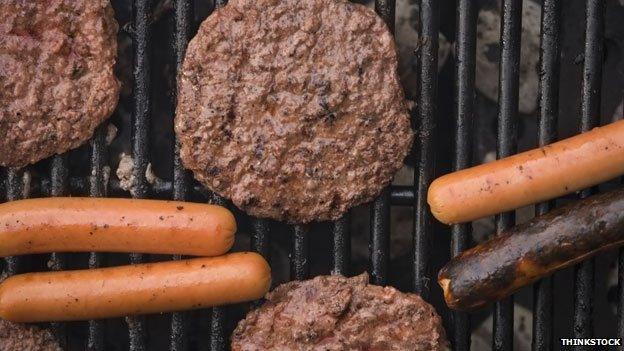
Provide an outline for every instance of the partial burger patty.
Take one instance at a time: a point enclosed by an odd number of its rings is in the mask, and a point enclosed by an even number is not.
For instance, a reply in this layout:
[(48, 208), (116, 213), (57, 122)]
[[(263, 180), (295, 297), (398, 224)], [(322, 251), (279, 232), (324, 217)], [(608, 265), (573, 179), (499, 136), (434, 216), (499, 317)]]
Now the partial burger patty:
[(117, 26), (109, 0), (32, 0), (26, 1), (0, 0), (0, 93), (0, 165), (20, 167), (79, 146), (91, 137), (95, 128), (113, 112), (118, 100), (119, 84), (113, 73), (117, 47), (116, 38)]
[(381, 287), (368, 284), (368, 275), (364, 274), (351, 278), (336, 276), (322, 276), (306, 281), (285, 283), (266, 296), (267, 301), (259, 308), (249, 313), (245, 319), (240, 322), (232, 337), (232, 351), (269, 350), (322, 350), (326, 351), (351, 350), (444, 350), (448, 345), (440, 317), (436, 313), (433, 307), (422, 300), (418, 295), (402, 293), (391, 287)]
[(175, 129), (181, 144), (181, 157), (184, 165), (194, 172), (195, 177), (213, 191), (232, 200), (235, 205), (253, 215), (301, 223), (338, 218), (350, 207), (370, 201), (387, 185), (409, 151), (412, 139), (408, 110), (397, 74), (397, 57), (392, 36), (383, 21), (369, 8), (343, 0), (231, 0), (227, 6), (217, 10), (202, 24), (196, 37), (190, 42), (179, 79)]
[(61, 348), (49, 331), (35, 327), (10, 322), (0, 319), (0, 350), (5, 351), (61, 351)]

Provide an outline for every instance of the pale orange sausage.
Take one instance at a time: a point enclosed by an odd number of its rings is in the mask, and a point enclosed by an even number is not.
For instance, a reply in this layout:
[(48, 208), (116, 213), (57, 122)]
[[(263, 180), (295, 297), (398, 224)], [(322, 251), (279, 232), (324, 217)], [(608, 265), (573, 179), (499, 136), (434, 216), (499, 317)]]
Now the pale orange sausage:
[(510, 157), (445, 175), (432, 182), (428, 192), (428, 200), (432, 213), (439, 221), (449, 224), (466, 222), (551, 199), (605, 182), (624, 174), (624, 120), (542, 147), (518, 154)]
[(231, 212), (220, 206), (192, 203), (168, 201), (128, 199), (76, 198), (46, 198), (15, 201), (0, 205), (0, 256), (9, 256), (25, 254), (55, 252), (86, 252), (90, 251), (111, 252), (129, 252), (163, 254), (177, 254), (207, 256), (214, 256), (223, 254), (229, 250), (233, 244), (236, 225), (235, 219)]
[(193, 309), (230, 304), (261, 298), (269, 289), (271, 281), (270, 267), (262, 257), (256, 253), (246, 252), (214, 257), (97, 269), (23, 274), (10, 277), (0, 284), (0, 318), (16, 322), (32, 322), (84, 320)]

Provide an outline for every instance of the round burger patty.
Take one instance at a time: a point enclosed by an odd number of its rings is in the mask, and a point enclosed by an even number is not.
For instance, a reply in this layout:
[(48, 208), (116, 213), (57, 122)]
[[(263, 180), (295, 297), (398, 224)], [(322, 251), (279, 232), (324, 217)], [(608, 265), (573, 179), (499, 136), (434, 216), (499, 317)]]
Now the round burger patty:
[(298, 223), (339, 218), (348, 208), (370, 201), (387, 185), (409, 151), (412, 139), (408, 109), (397, 75), (397, 57), (392, 36), (383, 21), (369, 8), (343, 0), (231, 0), (228, 5), (215, 11), (201, 26), (197, 35), (190, 42), (179, 78), (175, 129), (181, 144), (181, 157), (184, 165), (194, 172), (195, 177), (213, 191), (232, 200), (235, 205), (253, 215)]
[(391, 287), (381, 287), (368, 284), (368, 275), (364, 274), (351, 278), (336, 276), (322, 276), (306, 281), (285, 283), (266, 296), (267, 301), (259, 308), (249, 313), (245, 319), (240, 322), (232, 337), (232, 351), (269, 350), (322, 350), (326, 351), (351, 350), (443, 350), (448, 346), (441, 319), (436, 313), (433, 307), (414, 294), (402, 293)]
[(5, 351), (61, 351), (61, 348), (49, 331), (35, 327), (10, 322), (0, 319), (0, 350)]
[(26, 1), (0, 0), (0, 93), (0, 129), (3, 133), (0, 139), (0, 165), (18, 167), (33, 163), (47, 157), (79, 146), (92, 136), (95, 127), (112, 114), (118, 100), (119, 84), (112, 71), (116, 58), (117, 44), (116, 40), (117, 26), (109, 0), (32, 0)]

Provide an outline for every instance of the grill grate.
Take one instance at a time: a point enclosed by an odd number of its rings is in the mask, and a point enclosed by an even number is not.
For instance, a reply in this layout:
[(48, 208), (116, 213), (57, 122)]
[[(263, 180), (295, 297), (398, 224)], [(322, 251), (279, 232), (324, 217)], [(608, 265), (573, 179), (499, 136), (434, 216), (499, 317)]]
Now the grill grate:
[[(560, 33), (561, 19), (561, 2), (557, 0), (548, 0), (543, 3), (541, 27), (540, 69), (542, 73), (539, 85), (539, 93), (538, 142), (539, 146), (544, 146), (556, 140), (557, 134), (557, 129), (559, 82)], [(533, 349), (540, 350), (553, 350), (553, 277), (548, 277), (536, 283), (534, 289), (533, 343)], [(536, 205), (536, 215), (540, 215), (549, 211), (554, 205), (554, 201)]]
[[(504, 0), (502, 5), (501, 44), (499, 88), (497, 154), (497, 158), (509, 157), (517, 152), (517, 137), (519, 90), (520, 40), (521, 34), (522, 0)], [(494, 307), (493, 350), (510, 350), (513, 346), (513, 296), (496, 303)], [(496, 232), (499, 233), (515, 225), (515, 212), (509, 212), (496, 215)]]
[[(475, 2), (471, 0), (459, 0), (457, 8), (457, 32), (456, 36), (457, 56), (455, 71), (457, 84), (455, 100), (455, 146), (453, 164), (453, 170), (459, 170), (470, 166), (472, 151), (472, 121), (475, 114), (475, 88), (476, 40), (476, 25), (477, 11)], [(470, 321), (467, 313), (455, 312), (451, 316), (453, 332), (451, 341), (457, 351), (469, 350), (470, 346)], [(452, 226), (451, 253), (453, 257), (469, 247), (471, 234), (471, 225), (467, 223)]]
[[(430, 300), (435, 279), (431, 272), (430, 241), (432, 237), (431, 219), (426, 202), (426, 191), (435, 174), (435, 156), (437, 111), (438, 35), (440, 24), (440, 1), (420, 0), (419, 87), (413, 125), (418, 132), (413, 151), (416, 160), (413, 186), (390, 186), (371, 205), (369, 253), (372, 283), (384, 285), (389, 283), (390, 243), (390, 214), (393, 206), (412, 206), (414, 215), (413, 270), (413, 290)], [(131, 33), (134, 51), (133, 74), (134, 81), (131, 144), (134, 163), (132, 196), (139, 198), (153, 197), (186, 200), (193, 196), (215, 203), (224, 204), (223, 199), (192, 183), (189, 174), (181, 165), (178, 144), (174, 142), (172, 180), (149, 185), (145, 174), (149, 164), (151, 111), (151, 27), (152, 0), (133, 0)], [(107, 122), (96, 130), (90, 144), (90, 175), (86, 177), (71, 177), (67, 154), (51, 158), (48, 177), (23, 189), (25, 170), (4, 169), (0, 192), (7, 201), (17, 200), (26, 195), (39, 196), (87, 195), (95, 197), (126, 194), (115, 179), (108, 182), (106, 134)], [(476, 114), (475, 87), (477, 1), (457, 0), (456, 21), (456, 42), (453, 169), (458, 170), (472, 165), (473, 118)], [(503, 0), (502, 12), (497, 145), (497, 157), (505, 157), (517, 151), (519, 75), (522, 0)], [(542, 8), (540, 61), (538, 142), (540, 146), (556, 141), (559, 104), (559, 70), (561, 47), (562, 0), (544, 0)], [(602, 0), (586, 0), (586, 25), (580, 131), (587, 131), (599, 124), (606, 1)], [(576, 267), (574, 287), (574, 337), (591, 337), (593, 333), (592, 317), (593, 309), (594, 264), (592, 259)], [(534, 285), (533, 350), (554, 349), (553, 277), (542, 280)], [(174, 51), (176, 68), (180, 68), (194, 28), (194, 0), (176, 0), (174, 4)], [(351, 274), (351, 252), (350, 213), (332, 224), (332, 274)], [(310, 276), (310, 226), (291, 226), (292, 242), (290, 256), (290, 279), (302, 280)], [(494, 309), (493, 350), (511, 350), (513, 346), (513, 297), (496, 304)], [(207, 322), (208, 336), (201, 336), (212, 350), (227, 350), (229, 307), (220, 307), (199, 313), (201, 319)], [(195, 315), (188, 312), (177, 312), (170, 317), (169, 350), (188, 350), (191, 325)], [(471, 330), (469, 314), (452, 312), (447, 328), (454, 350), (470, 350)], [(270, 260), (272, 221), (251, 218), (251, 248)], [(149, 350), (146, 317), (127, 318), (130, 351)], [(89, 320), (86, 335), (87, 350), (105, 351), (105, 322)], [(451, 232), (451, 255), (455, 256), (470, 246), (471, 224), (453, 225)], [(624, 305), (624, 249), (619, 257), (618, 333), (624, 339), (624, 316), (621, 312)], [(395, 0), (376, 0), (375, 9), (394, 32)], [(10, 257), (5, 259), (5, 274), (10, 275), (24, 271), (26, 260)], [(499, 233), (515, 223), (513, 212), (497, 215), (496, 228)], [(68, 266), (64, 255), (51, 254), (50, 269), (60, 270)], [(88, 268), (101, 267), (103, 258), (102, 254), (91, 253), (88, 259)], [(53, 327), (60, 340), (67, 345), (67, 324), (58, 324)], [(543, 214), (554, 206), (554, 201), (537, 205), (535, 214)], [(142, 262), (143, 256), (134, 254), (129, 257), (132, 263)], [(225, 6), (226, 1), (215, 0), (215, 7)], [(587, 196), (596, 189), (588, 189), (580, 195)]]

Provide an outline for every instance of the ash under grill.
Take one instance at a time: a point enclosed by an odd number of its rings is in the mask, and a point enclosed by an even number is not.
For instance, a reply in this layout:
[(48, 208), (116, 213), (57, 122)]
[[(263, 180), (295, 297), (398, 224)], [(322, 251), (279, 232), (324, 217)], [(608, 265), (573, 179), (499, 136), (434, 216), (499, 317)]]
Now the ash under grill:
[[(454, 225), (449, 229), (433, 223), (426, 201), (426, 191), (431, 181), (443, 172), (465, 168), (475, 163), (475, 142), (486, 135), (476, 119), (480, 112), (475, 86), (478, 1), (397, 0), (419, 3), (418, 27), (420, 35), (416, 73), (419, 89), (407, 93), (417, 102), (413, 117), (417, 135), (412, 152), (414, 170), (413, 185), (394, 185), (385, 190), (370, 206), (370, 216), (364, 222), (368, 227), (369, 273), (373, 284), (392, 284), (417, 293), (434, 304), (445, 319), (445, 326), (455, 350), (470, 349), (472, 331), (485, 316), (447, 311), (435, 282), (435, 271), (452, 255), (456, 255), (471, 245), (472, 224)], [(120, 61), (120, 71), (130, 72), (132, 93), (123, 98), (111, 122), (131, 132), (117, 137), (129, 140), (128, 147), (134, 162), (132, 192), (126, 191), (111, 173), (113, 153), (106, 141), (108, 121), (98, 128), (88, 145), (22, 170), (3, 169), (0, 199), (10, 202), (24, 197), (86, 195), (95, 197), (122, 196), (228, 203), (197, 184), (181, 165), (172, 126), (175, 86), (173, 73), (181, 66), (188, 42), (208, 12), (192, 0), (163, 1), (133, 0), (131, 9), (124, 1), (113, 1), (118, 21), (123, 28), (120, 37), (131, 38), (131, 48)], [(53, 328), (67, 349), (112, 350), (122, 349), (139, 350), (223, 350), (229, 347), (229, 334), (244, 312), (243, 306), (228, 306), (208, 310), (83, 323), (53, 324)], [(352, 211), (336, 222), (302, 226), (290, 226), (237, 213), (242, 230), (249, 233), (249, 246), (270, 260), (274, 270), (287, 272), (289, 279), (305, 279), (314, 275), (330, 273), (352, 275), (364, 269), (353, 261), (354, 223), (362, 213), (361, 209)], [(573, 312), (554, 313), (557, 302), (555, 278), (547, 278), (533, 285), (532, 349), (546, 350), (558, 347), (558, 337), (588, 338), (594, 336), (594, 308), (607, 313), (606, 303), (594, 302), (597, 275), (606, 273), (597, 271), (594, 259), (577, 266), (573, 272)], [(497, 158), (516, 154), (519, 148), (519, 85), (520, 79), (522, 0), (503, 0), (501, 9), (500, 73), (495, 132)], [(544, 0), (542, 4), (541, 49), (531, 55), (539, 55), (539, 106), (534, 130), (529, 130), (540, 146), (557, 140), (560, 110), (560, 77), (564, 19), (566, 5), (563, 0)], [(580, 91), (580, 133), (600, 125), (607, 4), (605, 0), (574, 2), (585, 10), (584, 36), (576, 39), (584, 41), (581, 81), (576, 82)], [(125, 262), (137, 263), (153, 259), (143, 255), (125, 256), (93, 253), (89, 255), (62, 255), (10, 258), (5, 259), (4, 275), (32, 270), (107, 266)], [(399, 206), (411, 210), (413, 239), (408, 259), (396, 264), (391, 256), (391, 215)], [(491, 345), (497, 350), (511, 350), (514, 342), (514, 303), (512, 297), (494, 305)], [(438, 36), (441, 28), (455, 34), (455, 64), (438, 71)], [(391, 28), (395, 28), (396, 4), (394, 0), (376, 0), (375, 9)], [(624, 296), (621, 288), (618, 292), (618, 327), (610, 329), (611, 337), (624, 337), (624, 315), (620, 312)], [(495, 222), (496, 232), (511, 227), (516, 221), (514, 212), (497, 215)], [(272, 256), (276, 246), (289, 246), (288, 263)], [(568, 336), (555, 332), (555, 323), (563, 318), (570, 327)], [(146, 172), (151, 162), (161, 178), (154, 183), (147, 181)], [(624, 283), (624, 251), (619, 251), (619, 283)], [(554, 206), (554, 202), (536, 205), (535, 214), (542, 214)], [(163, 16), (164, 25), (156, 25), (155, 16)], [(225, 6), (225, 1), (216, 0), (213, 7)], [(580, 193), (583, 198), (598, 189)], [(164, 149), (170, 154), (166, 158), (161, 155)], [(160, 70), (169, 72), (169, 81)]]

